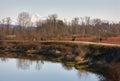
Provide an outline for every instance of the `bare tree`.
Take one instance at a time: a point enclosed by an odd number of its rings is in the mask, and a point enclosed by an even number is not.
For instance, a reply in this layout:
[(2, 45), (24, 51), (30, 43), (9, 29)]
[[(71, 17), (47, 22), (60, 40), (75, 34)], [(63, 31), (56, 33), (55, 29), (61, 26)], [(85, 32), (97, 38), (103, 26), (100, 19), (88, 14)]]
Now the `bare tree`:
[(5, 19), (2, 19), (1, 22), (1, 32), (4, 33), (6, 32), (4, 32), (5, 30), (4, 31), (5, 23)]
[[(20, 32), (21, 33), (20, 36), (21, 37), (24, 39), (28, 38), (27, 37), (27, 35), (30, 35), (28, 34), (32, 32), (27, 32), (27, 29), (25, 28), (32, 26), (31, 25), (31, 18), (28, 12), (21, 12), (18, 16), (18, 23), (20, 27), (19, 33)], [(28, 28), (28, 29), (29, 29), (30, 28)]]
[(87, 26), (90, 25), (90, 17), (85, 16), (84, 18), (85, 22), (85, 23)]
[(71, 33), (74, 34), (78, 34), (79, 21), (79, 19), (80, 18), (76, 17), (72, 19), (74, 20), (71, 21), (72, 26), (71, 27)]
[(6, 30), (6, 34), (9, 35), (10, 34), (10, 30), (11, 18), (10, 17), (6, 17), (6, 25), (7, 29)]
[(29, 13), (27, 12), (23, 12), (19, 14), (18, 17), (18, 24), (22, 27), (26, 27), (30, 26), (30, 18), (31, 20)]
[(108, 38), (106, 37), (116, 36), (120, 36), (120, 23), (111, 23), (107, 21), (96, 18), (97, 19), (91, 19), (91, 18), (86, 16), (84, 17), (77, 17), (73, 18), (69, 23), (66, 19), (65, 21), (63, 20), (58, 19), (58, 18), (57, 14), (53, 14), (48, 16), (46, 20), (43, 20), (37, 21), (34, 23), (38, 26), (37, 27), (33, 27), (34, 25), (33, 26), (31, 22), (31, 18), (29, 14), (30, 13), (25, 12), (21, 12), (18, 16), (18, 25), (15, 27), (10, 27), (11, 22), (11, 18), (9, 17), (2, 19), (0, 25), (0, 38), (2, 38), (2, 39), (8, 35), (12, 34), (17, 35), (18, 38), (21, 39), (30, 39), (37, 38), (35, 39), (48, 38), (58, 38), (67, 37), (71, 37), (71, 35), (76, 34), (83, 37), (88, 36), (96, 37), (100, 37), (100, 36)]
[(93, 19), (93, 25), (97, 26), (100, 25), (101, 25), (102, 21), (101, 19), (95, 18), (97, 19)]
[(48, 18), (48, 19), (50, 22), (51, 27), (53, 27), (53, 34), (56, 34), (57, 26), (57, 14), (51, 14), (53, 15), (49, 15)]

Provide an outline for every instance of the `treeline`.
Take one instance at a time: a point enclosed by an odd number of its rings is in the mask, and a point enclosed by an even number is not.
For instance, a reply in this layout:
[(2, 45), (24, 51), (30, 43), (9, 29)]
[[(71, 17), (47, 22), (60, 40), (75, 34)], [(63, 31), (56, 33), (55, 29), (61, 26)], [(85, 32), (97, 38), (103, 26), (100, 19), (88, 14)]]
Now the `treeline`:
[(111, 23), (108, 21), (102, 20), (98, 18), (94, 19), (90, 19), (92, 18), (85, 16), (87, 17), (77, 17), (73, 18), (69, 23), (66, 19), (62, 20), (58, 19), (58, 18), (57, 14), (54, 14), (50, 15), (45, 19), (44, 20), (40, 19), (34, 22), (34, 24), (31, 20), (31, 17), (29, 13), (25, 12), (20, 12), (22, 13), (18, 14), (17, 23), (17, 25), (11, 25), (12, 20), (11, 19), (10, 17), (4, 18), (6, 19), (1, 19), (0, 26), (0, 39), (6, 39), (6, 37), (11, 35), (12, 38), (12, 36), (14, 37), (16, 36), (15, 40), (16, 39), (25, 39), (27, 40), (35, 38), (37, 39), (46, 38), (55, 38), (70, 37), (74, 36), (85, 37), (105, 37), (120, 36), (120, 23)]

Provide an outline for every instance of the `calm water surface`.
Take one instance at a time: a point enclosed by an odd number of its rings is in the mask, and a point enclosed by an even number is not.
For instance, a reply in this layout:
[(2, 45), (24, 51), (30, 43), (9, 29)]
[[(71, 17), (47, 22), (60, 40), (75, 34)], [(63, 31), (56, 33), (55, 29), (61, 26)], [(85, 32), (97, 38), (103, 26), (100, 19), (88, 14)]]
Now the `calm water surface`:
[(56, 63), (45, 61), (35, 61), (19, 59), (4, 58), (0, 58), (0, 81), (100, 81), (99, 78), (99, 76), (95, 74), (89, 72), (83, 71), (79, 71), (74, 68), (74, 67), (72, 68), (68, 68), (64, 66), (64, 65), (60, 63)]

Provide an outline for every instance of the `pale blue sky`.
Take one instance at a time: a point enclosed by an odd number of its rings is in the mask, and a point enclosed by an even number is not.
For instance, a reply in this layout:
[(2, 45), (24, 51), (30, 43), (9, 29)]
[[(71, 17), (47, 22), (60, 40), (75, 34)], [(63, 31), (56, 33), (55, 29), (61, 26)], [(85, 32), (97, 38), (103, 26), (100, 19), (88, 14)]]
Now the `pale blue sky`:
[(26, 11), (30, 13), (30, 14), (39, 13), (40, 15), (45, 17), (49, 15), (47, 14), (54, 14), (54, 13), (58, 14), (59, 18), (65, 18), (69, 20), (73, 18), (74, 17), (80, 17), (89, 16), (93, 18), (99, 18), (107, 20), (120, 21), (120, 0), (0, 0), (0, 19), (6, 17), (18, 18), (17, 17), (18, 13), (23, 12), (21, 11)]

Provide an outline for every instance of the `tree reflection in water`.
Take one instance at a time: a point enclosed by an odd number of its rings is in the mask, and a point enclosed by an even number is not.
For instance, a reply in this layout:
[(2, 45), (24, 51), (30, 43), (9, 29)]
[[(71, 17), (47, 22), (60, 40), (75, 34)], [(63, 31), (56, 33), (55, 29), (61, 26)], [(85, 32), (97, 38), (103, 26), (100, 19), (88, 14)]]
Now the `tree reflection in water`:
[(19, 68), (24, 70), (29, 69), (31, 64), (32, 64), (32, 61), (24, 59), (17, 59), (17, 64), (18, 70)]
[(99, 81), (105, 81), (109, 81), (109, 80), (102, 76), (99, 76), (99, 80), (100, 79)]
[(8, 58), (4, 57), (0, 57), (0, 60), (4, 62), (7, 62), (8, 60)]
[[(102, 70), (100, 74), (99, 76), (99, 73), (96, 72), (96, 76), (100, 77), (99, 78), (99, 81), (120, 81), (120, 63), (112, 63), (114, 64), (109, 64), (109, 66), (105, 69), (107, 70)], [(74, 64), (67, 62), (63, 62), (65, 63), (62, 63), (63, 68), (67, 70), (72, 70), (70, 69), (74, 68)], [(88, 72), (84, 70), (79, 70), (78, 75), (80, 77), (86, 76), (89, 75), (89, 72)], [(89, 68), (88, 67), (88, 69), (89, 69)], [(98, 74), (98, 75), (97, 76), (97, 74)]]
[(19, 70), (19, 68), (25, 70), (30, 69), (30, 67), (33, 63), (34, 62), (36, 63), (36, 68), (35, 66), (36, 70), (40, 70), (42, 65), (43, 63), (44, 65), (44, 62), (40, 60), (35, 61), (30, 60), (26, 59), (17, 59), (17, 66)]
[[(109, 66), (105, 69), (107, 70), (101, 71), (101, 74), (100, 75), (95, 75), (99, 77), (99, 81), (120, 81), (120, 63), (112, 63), (114, 64), (109, 64)], [(20, 69), (25, 70), (30, 69), (30, 67), (34, 64), (35, 64), (35, 68), (36, 70), (40, 70), (42, 67), (44, 63), (44, 61), (42, 60), (38, 60), (34, 61), (36, 60), (21, 59), (16, 59), (17, 68)], [(63, 62), (62, 65), (65, 70), (73, 70), (71, 69), (75, 68), (75, 64), (71, 62)], [(83, 70), (79, 70), (78, 75), (80, 78), (84, 77), (90, 74), (89, 73), (89, 72)], [(6, 62), (10, 59), (5, 57), (4, 57), (0, 57), (0, 60), (4, 62)], [(97, 72), (95, 73), (97, 74)]]
[(65, 70), (70, 70), (74, 67), (72, 66), (68, 63), (64, 62), (63, 61), (62, 66)]
[(78, 72), (78, 76), (79, 78), (83, 78), (84, 77), (86, 81), (88, 77), (89, 79), (89, 73), (93, 74), (97, 75), (95, 76), (99, 78), (99, 81), (107, 81), (107, 79), (101, 75), (100, 75), (90, 72), (83, 70), (79, 70)]
[(87, 71), (83, 70), (79, 70), (78, 73), (78, 75), (81, 79), (81, 77), (89, 75)]
[(36, 69), (39, 70), (40, 70), (42, 66), (44, 63), (44, 61), (40, 60), (42, 61), (38, 60), (40, 61), (36, 61)]

